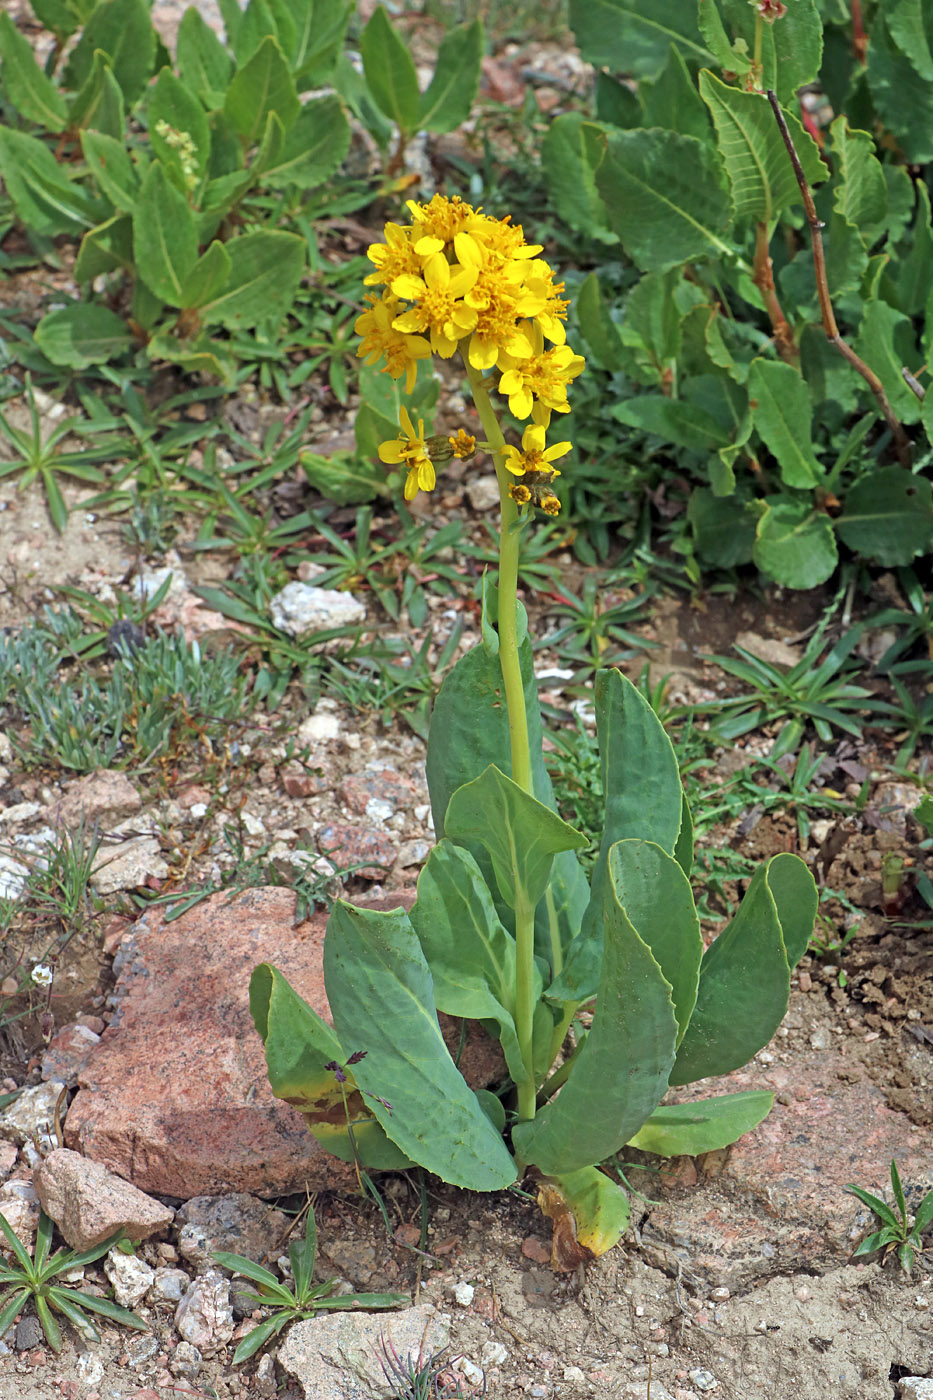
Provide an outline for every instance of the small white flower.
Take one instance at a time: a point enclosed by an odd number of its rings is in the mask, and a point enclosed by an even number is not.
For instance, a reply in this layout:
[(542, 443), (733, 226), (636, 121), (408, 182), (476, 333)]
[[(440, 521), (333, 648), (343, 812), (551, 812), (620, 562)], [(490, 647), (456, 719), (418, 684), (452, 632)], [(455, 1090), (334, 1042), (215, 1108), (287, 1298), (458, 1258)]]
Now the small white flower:
[(32, 969), (31, 978), (37, 985), (47, 987), (51, 985), (53, 978), (53, 972), (50, 966), (43, 964), (38, 964)]

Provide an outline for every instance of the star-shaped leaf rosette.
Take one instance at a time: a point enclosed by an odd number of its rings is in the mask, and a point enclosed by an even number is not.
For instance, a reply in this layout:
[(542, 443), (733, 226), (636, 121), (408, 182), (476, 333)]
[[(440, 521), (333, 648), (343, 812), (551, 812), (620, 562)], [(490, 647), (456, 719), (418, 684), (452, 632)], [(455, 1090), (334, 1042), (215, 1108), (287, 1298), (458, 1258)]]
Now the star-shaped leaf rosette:
[[(410, 224), (387, 224), (384, 241), (370, 247), (369, 305), (357, 322), (362, 355), (413, 390), (420, 359), (462, 356), (485, 441), (466, 431), (433, 436), (402, 407), (398, 436), (378, 449), (383, 462), (403, 469), (405, 499), (431, 491), (444, 464), (490, 451), (501, 490), (497, 587), (483, 584), (482, 639), (447, 673), (434, 703), (426, 765), (437, 844), (424, 865), (413, 907), (383, 913), (338, 901), (328, 921), (323, 974), (333, 1026), (316, 1014), (269, 964), (255, 969), (249, 993), (274, 1092), (300, 1110), (321, 1145), (361, 1170), (422, 1168), (473, 1191), (504, 1189), (531, 1176), (543, 1211), (554, 1223), (553, 1266), (570, 1269), (612, 1247), (627, 1226), (629, 1208), (614, 1160), (626, 1145), (666, 1156), (724, 1148), (767, 1115), (774, 1095), (762, 1088), (705, 1097), (683, 1086), (739, 1068), (770, 1040), (786, 1010), (792, 969), (807, 947), (817, 906), (813, 877), (796, 855), (776, 854), (757, 871), (735, 916), (705, 953), (692, 888), (692, 826), (672, 745), (646, 697), (616, 669), (598, 672), (594, 695), (604, 792), (600, 848), (588, 881), (576, 854), (588, 840), (560, 817), (547, 771), (528, 623), (517, 594), (521, 523), (561, 510), (555, 484), (570, 441), (546, 442), (553, 415), (569, 412), (568, 387), (585, 365), (565, 342), (563, 286), (518, 226), (439, 195), (426, 205), (409, 202)], [(448, 1047), (467, 1044), (470, 1022), (500, 1043), (500, 1071), (491, 1082), (467, 1083)], [(524, 426), (520, 443), (506, 443), (493, 407), (491, 388)], [(443, 1036), (438, 1016), (454, 1019), (453, 1036)]]

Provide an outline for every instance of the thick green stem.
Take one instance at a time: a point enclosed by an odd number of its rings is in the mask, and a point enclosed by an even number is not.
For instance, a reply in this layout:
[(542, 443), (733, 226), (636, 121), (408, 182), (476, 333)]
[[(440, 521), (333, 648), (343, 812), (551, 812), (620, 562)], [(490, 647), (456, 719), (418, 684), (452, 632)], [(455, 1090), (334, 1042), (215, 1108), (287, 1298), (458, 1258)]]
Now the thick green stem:
[[(519, 653), (517, 592), (520, 539), (518, 509), (508, 492), (510, 475), (505, 466), (503, 452), (505, 441), (481, 372), (471, 365), (464, 345), (461, 352), (478, 415), (491, 450), (500, 490), (500, 547), (498, 589), (498, 622), (499, 656), (509, 721), (512, 780), (533, 796), (527, 716)], [(526, 1075), (525, 1083), (518, 1088), (518, 1118), (524, 1120), (533, 1118), (535, 1113), (535, 1089), (533, 1071), (534, 966), (534, 907), (520, 897), (515, 911), (516, 929), (516, 986), (515, 1013), (516, 1031)]]

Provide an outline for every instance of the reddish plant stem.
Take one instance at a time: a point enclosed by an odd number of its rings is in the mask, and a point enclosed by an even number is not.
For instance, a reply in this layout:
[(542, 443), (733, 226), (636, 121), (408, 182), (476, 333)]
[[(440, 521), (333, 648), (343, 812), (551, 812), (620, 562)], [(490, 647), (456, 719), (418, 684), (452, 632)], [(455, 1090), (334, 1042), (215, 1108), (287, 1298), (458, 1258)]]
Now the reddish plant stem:
[(854, 56), (860, 64), (865, 65), (867, 51), (868, 37), (864, 30), (861, 0), (851, 0), (852, 47)]
[(753, 279), (763, 298), (773, 328), (775, 345), (781, 358), (795, 368), (799, 366), (799, 353), (795, 343), (792, 330), (783, 313), (775, 290), (766, 222), (760, 221), (756, 225), (756, 234)]
[(821, 230), (823, 226), (818, 217), (812, 195), (783, 113), (774, 91), (768, 90), (766, 94), (785, 144), (800, 190), (810, 230), (816, 282), (823, 324), (828, 339), (840, 353), (864, 379), (874, 396), (893, 436), (896, 452), (901, 465), (909, 469), (911, 462), (911, 448), (908, 436), (892, 409), (880, 380), (874, 372), (845, 341), (838, 330), (829, 292)]

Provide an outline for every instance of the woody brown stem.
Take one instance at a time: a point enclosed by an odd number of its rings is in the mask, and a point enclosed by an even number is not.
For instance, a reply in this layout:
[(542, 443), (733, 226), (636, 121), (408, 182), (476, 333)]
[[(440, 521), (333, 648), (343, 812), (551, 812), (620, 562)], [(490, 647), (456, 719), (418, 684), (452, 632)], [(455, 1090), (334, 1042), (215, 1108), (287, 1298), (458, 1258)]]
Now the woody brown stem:
[(781, 358), (795, 368), (799, 367), (799, 353), (795, 343), (792, 330), (783, 313), (775, 290), (767, 227), (766, 222), (760, 221), (756, 224), (756, 234), (753, 279), (763, 298), (773, 329), (775, 345)]
[(821, 230), (823, 226), (818, 217), (812, 195), (782, 110), (774, 92), (769, 89), (766, 94), (785, 144), (800, 190), (810, 231), (816, 282), (823, 325), (829, 341), (865, 380), (874, 396), (893, 436), (896, 452), (901, 465), (909, 469), (911, 461), (911, 447), (906, 432), (891, 407), (879, 378), (848, 344), (839, 333), (829, 292)]
[(868, 39), (864, 29), (861, 0), (851, 0), (852, 47), (854, 56), (860, 64), (865, 65)]

